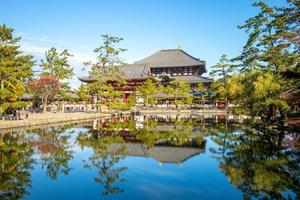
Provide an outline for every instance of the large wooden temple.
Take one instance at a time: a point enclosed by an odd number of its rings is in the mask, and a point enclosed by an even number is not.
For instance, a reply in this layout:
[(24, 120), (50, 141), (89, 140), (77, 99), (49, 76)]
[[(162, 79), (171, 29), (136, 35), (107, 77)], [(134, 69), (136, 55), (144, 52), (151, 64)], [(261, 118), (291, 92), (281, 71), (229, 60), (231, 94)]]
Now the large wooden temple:
[[(127, 83), (126, 88), (126, 93), (128, 94), (134, 92), (137, 87), (143, 84), (144, 81), (150, 78), (156, 81), (161, 82), (161, 84), (166, 84), (166, 82), (177, 79), (185, 82), (190, 84), (193, 89), (198, 83), (202, 83), (207, 86), (211, 84), (213, 80), (209, 78), (201, 76), (206, 72), (206, 64), (204, 60), (201, 60), (192, 56), (186, 52), (180, 49), (164, 49), (166, 50), (161, 50), (141, 60), (137, 61), (132, 64), (128, 64), (120, 66), (119, 65), (119, 69), (124, 72)], [(78, 77), (83, 82), (90, 83), (95, 81), (93, 77), (88, 76), (86, 77)]]

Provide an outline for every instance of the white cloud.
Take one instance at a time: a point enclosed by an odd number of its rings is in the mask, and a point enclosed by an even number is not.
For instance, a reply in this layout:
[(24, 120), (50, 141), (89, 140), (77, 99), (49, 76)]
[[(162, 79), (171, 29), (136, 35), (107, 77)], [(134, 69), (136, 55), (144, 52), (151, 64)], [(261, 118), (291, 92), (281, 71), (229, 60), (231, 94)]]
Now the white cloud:
[[(81, 84), (77, 77), (83, 76), (88, 74), (89, 68), (88, 66), (85, 70), (82, 70), (84, 66), (83, 63), (89, 61), (96, 62), (96, 57), (92, 51), (89, 53), (88, 47), (84, 45), (80, 46), (77, 51), (72, 50), (72, 46), (64, 41), (59, 39), (54, 41), (47, 36), (43, 36), (33, 35), (28, 33), (22, 32), (18, 32), (17, 35), (22, 37), (21, 49), (24, 53), (33, 55), (37, 61), (44, 59), (45, 53), (47, 51), (52, 47), (56, 47), (59, 52), (60, 52), (67, 47), (69, 51), (73, 56), (69, 60), (70, 65), (73, 67), (75, 74), (69, 81), (72, 88), (76, 88)], [(37, 63), (37, 69), (39, 64)]]
[(92, 54), (78, 53), (73, 53), (73, 57), (71, 57), (71, 61), (72, 60), (83, 63), (89, 61), (95, 62), (96, 60), (95, 56), (91, 55)]
[[(50, 46), (46, 46), (36, 45), (29, 42), (22, 42), (21, 45), (21, 49), (25, 52), (33, 54), (43, 54), (51, 48)], [(70, 61), (82, 63), (88, 61), (90, 61), (95, 62), (96, 60), (95, 56), (94, 56), (91, 54), (75, 52), (74, 54), (71, 50), (69, 50), (73, 55), (74, 56), (70, 58)], [(58, 48), (57, 47), (58, 51), (62, 51), (62, 49)]]
[(55, 42), (51, 40), (46, 36), (41, 36), (43, 37), (38, 37), (40, 38), (36, 39), (42, 42), (53, 43)]
[(17, 32), (16, 35), (20, 36), (24, 36), (28, 35), (28, 33), (24, 32)]
[(21, 45), (21, 49), (25, 52), (35, 54), (43, 54), (50, 48), (48, 47), (35, 45), (31, 43), (27, 42), (22, 42)]

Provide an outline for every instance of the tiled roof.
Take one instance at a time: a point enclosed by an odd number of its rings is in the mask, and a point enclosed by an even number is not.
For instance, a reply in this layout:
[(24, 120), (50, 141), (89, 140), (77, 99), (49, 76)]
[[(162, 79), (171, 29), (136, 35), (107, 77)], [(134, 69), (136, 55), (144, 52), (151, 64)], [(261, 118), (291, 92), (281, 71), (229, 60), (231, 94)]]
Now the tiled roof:
[(149, 68), (156, 67), (177, 67), (196, 66), (204, 66), (205, 68), (205, 62), (201, 60), (190, 55), (184, 51), (180, 49), (169, 49), (167, 50), (161, 50), (139, 61), (135, 62), (135, 64), (147, 64), (151, 67)]
[[(205, 62), (190, 55), (184, 51), (180, 49), (170, 49), (166, 50), (162, 50), (157, 52), (152, 55), (134, 63), (135, 64), (130, 64), (119, 66), (119, 67), (125, 74), (125, 79), (145, 79), (151, 75), (150, 68), (161, 67), (179, 67), (198, 66), (201, 72), (202, 73), (206, 72)], [(189, 75), (190, 76), (172, 76), (172, 78), (182, 80), (188, 83), (200, 83), (198, 82), (207, 83), (214, 81), (208, 78), (203, 77), (194, 75), (193, 76)], [(93, 77), (87, 76), (85, 77), (79, 77), (79, 80), (86, 82), (91, 82), (95, 81)]]
[(213, 79), (205, 77), (192, 75), (187, 75), (185, 76), (173, 76), (172, 78), (179, 80), (181, 80), (187, 83), (193, 84), (194, 83), (209, 83), (213, 82)]
[[(146, 64), (126, 64), (128, 65), (116, 66), (123, 72), (124, 72), (125, 79), (145, 79), (149, 77), (151, 72), (149, 66)], [(80, 81), (91, 83), (89, 82), (93, 82), (96, 80), (91, 76), (81, 76), (83, 77), (78, 77)]]
[(127, 65), (119, 66), (119, 69), (125, 73), (125, 79), (143, 79), (149, 77), (150, 73), (150, 69), (148, 65), (146, 64), (129, 64)]

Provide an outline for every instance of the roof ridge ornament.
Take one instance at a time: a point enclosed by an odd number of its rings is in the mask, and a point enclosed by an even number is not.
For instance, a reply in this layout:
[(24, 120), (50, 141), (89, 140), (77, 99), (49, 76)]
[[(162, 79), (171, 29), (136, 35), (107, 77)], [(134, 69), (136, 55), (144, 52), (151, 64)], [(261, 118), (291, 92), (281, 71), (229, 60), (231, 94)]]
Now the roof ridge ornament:
[(180, 45), (178, 45), (177, 48), (179, 50), (183, 50), (182, 46)]

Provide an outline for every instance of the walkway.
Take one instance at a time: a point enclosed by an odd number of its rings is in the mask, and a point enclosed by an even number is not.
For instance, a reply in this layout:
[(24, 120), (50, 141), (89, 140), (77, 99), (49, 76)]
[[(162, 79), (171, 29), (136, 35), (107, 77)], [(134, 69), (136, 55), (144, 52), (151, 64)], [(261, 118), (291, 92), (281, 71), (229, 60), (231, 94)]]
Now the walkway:
[(76, 113), (38, 113), (30, 114), (28, 118), (27, 119), (17, 120), (0, 120), (0, 129), (6, 129), (20, 127), (24, 127), (40, 125), (47, 124), (60, 123), (64, 122), (77, 121), (96, 118), (101, 117), (110, 116), (110, 114), (96, 113), (74, 112)]

